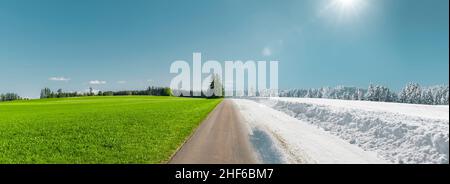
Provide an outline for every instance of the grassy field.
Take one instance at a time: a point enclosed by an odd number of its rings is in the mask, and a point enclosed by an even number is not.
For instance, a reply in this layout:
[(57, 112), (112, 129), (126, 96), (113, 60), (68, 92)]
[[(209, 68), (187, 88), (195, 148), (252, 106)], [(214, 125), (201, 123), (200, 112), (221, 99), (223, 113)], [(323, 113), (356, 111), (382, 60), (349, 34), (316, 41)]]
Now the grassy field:
[(5, 102), (0, 103), (0, 163), (161, 163), (167, 161), (174, 152), (185, 140), (206, 116), (221, 100), (217, 99), (201, 99), (166, 97), (132, 96), (124, 97), (91, 97)]

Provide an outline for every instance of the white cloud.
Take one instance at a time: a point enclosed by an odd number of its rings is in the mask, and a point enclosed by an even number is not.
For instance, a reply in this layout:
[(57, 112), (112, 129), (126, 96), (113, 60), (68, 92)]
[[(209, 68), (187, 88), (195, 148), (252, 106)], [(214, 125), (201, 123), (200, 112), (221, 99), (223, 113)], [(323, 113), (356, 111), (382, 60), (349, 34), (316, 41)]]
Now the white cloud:
[(272, 51), (271, 48), (267, 47), (264, 47), (262, 51), (262, 55), (265, 56), (271, 56), (272, 55)]
[(54, 81), (69, 81), (70, 79), (71, 78), (59, 77), (50, 77), (49, 80)]
[(89, 84), (99, 85), (102, 84), (106, 84), (106, 81), (94, 80), (90, 81), (89, 80)]
[(118, 84), (125, 84), (127, 82), (122, 80), (121, 81), (117, 81)]

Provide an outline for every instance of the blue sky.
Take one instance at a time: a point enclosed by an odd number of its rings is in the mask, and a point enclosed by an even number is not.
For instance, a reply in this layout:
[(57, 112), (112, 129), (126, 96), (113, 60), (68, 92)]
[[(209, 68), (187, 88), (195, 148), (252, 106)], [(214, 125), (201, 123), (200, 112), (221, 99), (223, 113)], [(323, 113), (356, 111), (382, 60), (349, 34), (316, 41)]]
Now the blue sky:
[(168, 86), (174, 75), (169, 73), (170, 64), (175, 60), (192, 61), (192, 52), (201, 52), (204, 60), (279, 60), (279, 88), (304, 88), (341, 85), (365, 87), (370, 83), (382, 84), (397, 90), (411, 80), (425, 85), (448, 84), (449, 68), (449, 0), (349, 0), (355, 2), (345, 5), (336, 2), (340, 0), (221, 0), (165, 1), (113, 0), (0, 0), (0, 93), (12, 91), (28, 97), (37, 97), (41, 88), (49, 87), (55, 90), (59, 88), (69, 91), (83, 91), (91, 86), (99, 90), (139, 89), (149, 85)]

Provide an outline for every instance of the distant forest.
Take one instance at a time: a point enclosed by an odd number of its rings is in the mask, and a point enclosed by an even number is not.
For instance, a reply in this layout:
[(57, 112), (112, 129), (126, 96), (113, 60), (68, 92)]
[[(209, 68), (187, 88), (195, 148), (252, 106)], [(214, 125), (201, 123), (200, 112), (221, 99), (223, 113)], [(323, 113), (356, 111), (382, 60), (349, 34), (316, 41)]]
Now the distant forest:
[(418, 104), (441, 105), (449, 105), (449, 85), (439, 85), (428, 87), (422, 87), (417, 83), (409, 83), (399, 92), (395, 92), (384, 86), (371, 84), (367, 89), (352, 87), (339, 86), (334, 88), (327, 87), (315, 89), (298, 89), (282, 90), (278, 93), (280, 97), (289, 97), (312, 98), (342, 99), (345, 100), (362, 100), (369, 101), (392, 102)]
[[(303, 89), (299, 89), (279, 90), (279, 97), (320, 98), (350, 100), (360, 100), (371, 101), (404, 103), (438, 105), (449, 105), (449, 85), (439, 85), (428, 87), (422, 87), (417, 83), (408, 83), (401, 91), (396, 92), (384, 86), (371, 84), (367, 89), (361, 88), (340, 86), (332, 88), (330, 87)], [(114, 96), (137, 95), (162, 96), (172, 96), (172, 90), (167, 87), (157, 87), (151, 86), (144, 90), (133, 90), (111, 91), (99, 91), (97, 92), (91, 88), (88, 92), (64, 92), (61, 88), (54, 92), (48, 88), (45, 88), (41, 90), (40, 98), (62, 98), (69, 97), (92, 96)], [(14, 93), (6, 93), (4, 94), (0, 94), (0, 101), (27, 100)], [(201, 97), (206, 96), (202, 93)], [(211, 84), (213, 87), (214, 83)]]
[(133, 90), (111, 91), (99, 91), (97, 92), (92, 88), (89, 89), (89, 92), (65, 92), (61, 89), (56, 90), (58, 91), (53, 91), (48, 88), (45, 88), (41, 90), (40, 97), (41, 99), (48, 98), (60, 98), (71, 97), (92, 96), (121, 96), (136, 95), (140, 95), (145, 96), (143, 95), (152, 96), (170, 96), (172, 95), (171, 90), (170, 88), (164, 87), (157, 87), (151, 86), (144, 90)]
[(3, 101), (10, 101), (17, 100), (21, 100), (24, 99), (17, 94), (15, 93), (6, 93), (4, 94), (0, 94), (0, 102)]

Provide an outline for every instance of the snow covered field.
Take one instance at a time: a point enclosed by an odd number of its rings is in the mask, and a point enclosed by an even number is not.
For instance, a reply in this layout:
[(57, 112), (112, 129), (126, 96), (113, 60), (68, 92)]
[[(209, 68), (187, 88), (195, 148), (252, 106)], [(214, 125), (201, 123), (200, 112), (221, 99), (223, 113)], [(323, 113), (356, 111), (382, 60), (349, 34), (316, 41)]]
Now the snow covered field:
[(351, 101), (324, 99), (290, 98), (253, 98), (249, 99), (233, 99), (248, 123), (251, 130), (265, 130), (275, 141), (276, 145), (288, 163), (449, 163), (449, 106), (435, 106), (359, 101)]

